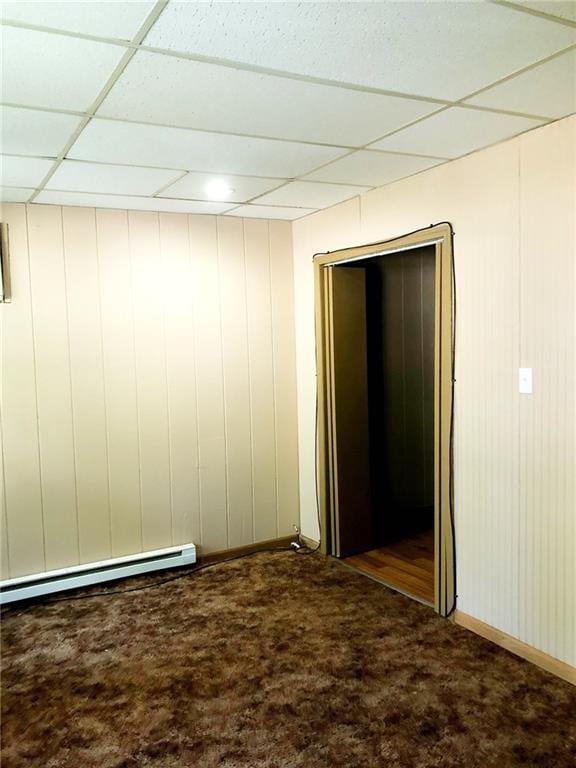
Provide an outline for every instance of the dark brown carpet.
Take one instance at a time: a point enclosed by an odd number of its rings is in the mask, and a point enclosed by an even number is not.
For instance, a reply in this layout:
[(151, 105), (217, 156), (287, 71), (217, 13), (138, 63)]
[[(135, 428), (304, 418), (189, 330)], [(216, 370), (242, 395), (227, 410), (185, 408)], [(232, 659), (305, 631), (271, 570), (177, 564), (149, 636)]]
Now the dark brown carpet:
[(37, 605), (22, 613), (7, 613), (3, 621), (3, 768), (149, 768), (246, 768), (254, 766), (265, 768), (506, 768), (521, 766), (572, 768), (576, 765), (575, 688), (439, 617), (427, 608), (319, 556), (267, 553), (225, 565), (153, 590), (53, 605)]

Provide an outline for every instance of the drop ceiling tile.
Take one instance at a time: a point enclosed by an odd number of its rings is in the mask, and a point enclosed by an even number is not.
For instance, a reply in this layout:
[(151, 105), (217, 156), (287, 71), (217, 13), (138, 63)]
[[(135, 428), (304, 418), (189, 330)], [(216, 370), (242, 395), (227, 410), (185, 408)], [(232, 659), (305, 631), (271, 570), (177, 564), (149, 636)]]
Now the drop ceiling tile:
[(293, 220), (300, 218), (310, 213), (313, 213), (315, 209), (284, 207), (279, 207), (255, 205), (244, 205), (229, 211), (226, 215), (248, 218), (274, 219)]
[(362, 185), (373, 187), (382, 185), (416, 173), (436, 165), (444, 161), (437, 158), (419, 157), (361, 150), (353, 153), (322, 168), (308, 175), (305, 180), (333, 182)]
[(195, 202), (180, 200), (168, 200), (157, 198), (151, 198), (131, 196), (109, 195), (90, 193), (44, 190), (35, 198), (35, 203), (69, 206), (78, 206), (102, 208), (115, 208), (131, 210), (139, 210), (201, 214), (222, 214), (230, 208), (229, 204), (206, 202)]
[(576, 112), (576, 50), (571, 51), (534, 68), (486, 91), (467, 101), (471, 104), (533, 114), (537, 113), (552, 118), (559, 118)]
[(535, 16), (490, 3), (470, 2), (435, 2), (267, 3), (170, 3), (145, 40), (147, 45), (235, 61), (307, 75), (379, 88), (451, 100), (461, 98), (576, 41), (576, 30)]
[(258, 195), (265, 193), (283, 183), (283, 179), (277, 179), (211, 174), (191, 172), (164, 190), (159, 196), (163, 197), (202, 200), (212, 200), (213, 196), (207, 188), (211, 182), (219, 181), (228, 186), (232, 191), (226, 198), (226, 202), (244, 202)]
[(11, 27), (1, 27), (3, 49), (2, 56), (3, 72), (2, 77), (3, 93), (2, 98), (4, 102), (40, 107), (83, 111), (90, 106), (124, 54), (126, 49), (120, 46), (109, 45), (72, 37)]
[(4, 155), (0, 157), (0, 183), (2, 186), (25, 187), (36, 187), (42, 180), (53, 166), (54, 160), (37, 158), (10, 156)]
[(398, 132), (373, 144), (371, 148), (389, 151), (455, 158), (470, 152), (506, 139), (543, 124), (543, 121), (515, 116), (455, 107), (446, 110)]
[(295, 181), (265, 195), (257, 200), (257, 204), (268, 205), (293, 206), (312, 208), (324, 208), (354, 197), (368, 190), (371, 187), (300, 181)]
[(12, 202), (15, 203), (20, 203), (27, 202), (33, 193), (35, 189), (29, 188), (0, 187), (0, 201), (6, 203)]
[(142, 168), (133, 166), (109, 165), (70, 160), (64, 160), (46, 185), (47, 189), (83, 192), (106, 193), (121, 195), (153, 195), (165, 186), (178, 178), (182, 172), (152, 168)]
[(82, 133), (68, 154), (70, 158), (199, 171), (203, 172), (291, 178), (307, 172), (319, 165), (345, 154), (346, 150), (331, 147), (219, 134), (176, 128), (169, 128), (140, 124), (131, 124), (107, 120), (93, 119)]
[(438, 109), (436, 104), (328, 86), (150, 53), (140, 51), (136, 54), (98, 111), (98, 115), (178, 126), (299, 140), (361, 146), (391, 131)]
[(128, 2), (119, 2), (82, 0), (78, 2), (52, 0), (44, 2), (22, 0), (2, 3), (2, 19), (91, 35), (129, 40), (133, 37), (153, 7), (155, 3), (132, 0)]
[(528, 2), (520, 2), (516, 0), (515, 4), (527, 8), (543, 12), (567, 20), (576, 21), (576, 2), (573, 0), (531, 0)]
[(41, 111), (0, 106), (0, 121), (1, 143), (3, 151), (8, 154), (14, 154), (55, 157), (62, 151), (66, 143), (80, 122), (81, 118), (76, 116)]

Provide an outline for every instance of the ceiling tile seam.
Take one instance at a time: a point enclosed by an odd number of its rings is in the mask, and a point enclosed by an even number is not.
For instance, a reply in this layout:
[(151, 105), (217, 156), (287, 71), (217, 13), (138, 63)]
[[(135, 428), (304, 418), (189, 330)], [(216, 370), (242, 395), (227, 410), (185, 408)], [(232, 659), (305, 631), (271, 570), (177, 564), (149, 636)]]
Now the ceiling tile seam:
[[(123, 168), (140, 168), (148, 170), (158, 170), (171, 171), (185, 175), (190, 173), (195, 174), (225, 176), (252, 179), (260, 179), (283, 182), (290, 182), (298, 180), (305, 175), (319, 169), (317, 166), (311, 171), (292, 177), (282, 176), (282, 177), (230, 172), (212, 171), (195, 168), (186, 168), (171, 166), (153, 166), (137, 163), (129, 163), (113, 162), (80, 158), (72, 158), (64, 157), (67, 161), (80, 164), (101, 166), (113, 166)], [(364, 151), (379, 154), (401, 156), (444, 161), (454, 159), (445, 156), (427, 155), (398, 151), (374, 148), (369, 145), (363, 147), (354, 148), (347, 154), (326, 162), (330, 164), (358, 151)], [(16, 153), (0, 152), (1, 156), (25, 159), (34, 159), (55, 161), (59, 157), (55, 155), (36, 155)], [(349, 182), (342, 182), (332, 181), (330, 182), (317, 182), (350, 186)]]
[[(297, 178), (279, 186), (274, 189), (268, 190), (259, 194), (248, 200), (246, 204), (251, 204), (268, 205), (276, 207), (284, 207), (307, 208), (311, 206), (301, 206), (274, 204), (257, 203), (257, 201), (271, 193), (283, 188), (287, 186), (295, 181), (300, 183), (309, 184), (324, 184), (328, 186), (332, 186), (332, 182), (323, 182), (311, 180), (303, 178)], [(374, 189), (373, 185), (367, 185), (349, 184), (344, 182), (339, 182), (334, 186), (358, 187), (362, 187), (364, 192), (367, 186), (371, 189)], [(323, 208), (316, 208), (316, 210), (323, 210)], [(356, 193), (361, 195), (361, 192)], [(353, 198), (356, 195), (352, 195)]]
[[(513, 79), (566, 54), (576, 50), (576, 42), (546, 57), (517, 70), (512, 73), (501, 78), (463, 97), (452, 104), (454, 106), (472, 106), (463, 104), (463, 102)], [(487, 111), (498, 111), (489, 108)], [(510, 114), (520, 114), (512, 112)]]
[(0, 26), (14, 28), (54, 35), (68, 37), (121, 47), (138, 49), (138, 45), (129, 40), (122, 38), (115, 38), (59, 28), (25, 22), (14, 19), (0, 19)]
[[(163, 185), (155, 192), (150, 197), (155, 197), (188, 175), (188, 171), (182, 170), (177, 177), (173, 179), (169, 182)], [(163, 168), (159, 170), (164, 170)]]
[(153, 122), (143, 122), (139, 120), (102, 115), (95, 113), (90, 116), (96, 119), (133, 125), (152, 126), (152, 127), (182, 130), (198, 133), (208, 133), (216, 135), (231, 136), (237, 136), (242, 138), (299, 144), (306, 146), (316, 146), (332, 148), (355, 149), (355, 145), (338, 144), (330, 142), (326, 142), (302, 139), (297, 139), (265, 134), (255, 134), (243, 132), (238, 132), (215, 129), (209, 129)]
[[(63, 110), (38, 108), (30, 105), (22, 105), (11, 102), (0, 102), (0, 106), (11, 108), (32, 110), (54, 114), (65, 114), (117, 123), (187, 131), (198, 133), (228, 136), (235, 136), (243, 138), (298, 144), (305, 146), (316, 146), (340, 149), (355, 150), (364, 149), (386, 137), (436, 115), (445, 110), (455, 106), (475, 111), (514, 116), (543, 121), (555, 120), (556, 116), (545, 116), (487, 107), (482, 105), (474, 105), (455, 102), (444, 105), (439, 109), (410, 121), (384, 134), (375, 137), (365, 144), (352, 145), (291, 138), (284, 136), (227, 131), (214, 129), (199, 128), (168, 123), (162, 123), (110, 116), (98, 114), (97, 110), (82, 112)], [(465, 96), (466, 100), (473, 96)], [(404, 153), (410, 155), (416, 153)]]
[[(535, 126), (525, 131), (521, 131), (503, 140), (498, 140), (487, 145), (472, 150), (456, 157), (446, 159), (435, 167), (461, 159), (514, 139), (519, 136), (537, 129), (543, 126)], [(367, 192), (382, 188), (419, 174), (432, 170), (431, 168), (424, 168), (380, 185), (373, 186), (366, 192), (359, 194), (367, 194)], [(284, 186), (292, 181), (312, 181), (305, 177), (337, 161), (331, 160), (298, 177), (287, 180), (286, 184), (280, 185), (277, 189)], [(211, 202), (204, 200), (199, 200), (184, 198), (165, 198), (157, 198), (157, 199), (177, 201), (196, 202)], [(250, 200), (250, 202), (235, 204), (231, 210), (235, 210), (243, 205), (251, 205), (260, 197), (267, 193), (262, 194)], [(274, 207), (307, 209), (307, 206), (266, 205), (265, 207)], [(119, 196), (117, 193), (100, 193), (80, 192), (80, 194), (99, 194), (107, 196)], [(355, 186), (342, 182), (323, 182), (319, 181), (313, 183), (318, 183), (335, 184), (347, 186)], [(149, 200), (154, 198), (150, 196), (138, 195), (122, 195), (120, 196), (140, 197)], [(28, 201), (32, 203), (34, 198), (42, 189), (37, 187), (34, 197)], [(47, 191), (70, 192), (74, 190), (60, 190), (52, 189)], [(325, 208), (315, 209), (316, 210), (325, 210), (339, 204), (339, 202)], [(30, 189), (25, 187), (17, 187), (10, 185), (13, 188)], [(356, 150), (344, 156), (345, 157), (354, 154)], [(371, 185), (362, 185), (366, 187)], [(265, 205), (260, 203), (259, 206)], [(557, 122), (555, 120), (550, 122)]]
[[(92, 165), (116, 166), (124, 168), (143, 168), (149, 170), (162, 170), (180, 172), (184, 174), (191, 173), (211, 175), (218, 175), (231, 176), (245, 178), (256, 178), (274, 181), (289, 181), (294, 180), (299, 177), (285, 177), (269, 176), (257, 174), (231, 173), (224, 173), (193, 168), (186, 168), (170, 166), (153, 166), (142, 164), (113, 162), (75, 158), (63, 158), (71, 162)], [(43, 159), (55, 161), (59, 156), (24, 155), (19, 153), (0, 153), (5, 156), (24, 158)]]
[[(250, 71), (262, 74), (345, 89), (430, 103), (449, 105), (457, 104), (483, 91), (509, 79), (572, 49), (572, 45), (501, 78), (482, 88), (455, 101), (392, 90), (373, 87), (360, 84), (317, 77), (218, 57), (211, 57), (199, 54), (144, 45), (142, 42), (124, 41), (114, 38), (99, 37), (50, 27), (35, 30), (48, 33), (88, 39), (109, 44), (152, 53), (245, 71)], [(530, 11), (530, 15), (541, 16), (546, 20), (559, 23), (576, 28), (576, 22), (568, 22), (561, 18)], [(504, 0), (488, 0), (493, 4), (505, 6), (528, 13), (528, 9), (521, 8)], [(0, 20), (0, 25), (37, 29), (35, 25), (29, 25), (24, 22), (10, 22)], [(141, 39), (145, 38), (160, 15), (161, 11)], [(168, 4), (168, 0), (162, 0), (164, 4), (162, 9)]]
[[(46, 189), (37, 189), (38, 193), (42, 192), (72, 194), (108, 197), (125, 197), (136, 198), (149, 201), (163, 202), (214, 204), (229, 205), (235, 207), (247, 205), (252, 205), (253, 201), (242, 201), (238, 202), (214, 200), (209, 200), (202, 198), (158, 197), (151, 195), (144, 195), (136, 193), (101, 192), (61, 188), (48, 188)], [(265, 204), (266, 207), (277, 208), (312, 209), (311, 206), (277, 204)], [(13, 185), (4, 185), (16, 189), (33, 189), (29, 187), (17, 187)], [(312, 206), (313, 210), (321, 210), (313, 206)], [(258, 203), (259, 206), (264, 204)]]
[(293, 182), (294, 180), (290, 179), (283, 182), (272, 189), (266, 191), (253, 196), (247, 200), (245, 204), (249, 204), (259, 199), (265, 195), (283, 188)]
[[(349, 203), (349, 202), (358, 198), (360, 200), (362, 195), (388, 185), (395, 182), (389, 182), (386, 184), (380, 186), (382, 187), (374, 187), (366, 192), (364, 192), (346, 199), (329, 205), (311, 212), (312, 213), (323, 212), (330, 209), (334, 208), (345, 203)], [(416, 173), (421, 173), (425, 171), (420, 171)], [(408, 178), (407, 176), (402, 178)], [(418, 175), (416, 174), (410, 174), (413, 175)], [(399, 179), (399, 181), (403, 179)]]
[[(191, 173), (196, 174), (253, 179), (261, 179), (282, 182), (268, 192), (260, 194), (266, 194), (295, 181), (305, 181), (306, 183), (325, 184), (337, 186), (368, 186), (336, 181), (317, 181), (304, 178), (308, 174), (320, 169), (326, 164), (316, 167), (311, 171), (292, 177), (273, 177), (254, 174), (224, 173), (217, 171), (210, 171), (195, 169), (186, 169), (171, 167), (140, 165), (142, 164), (113, 163), (95, 160), (64, 158), (70, 162), (88, 165), (105, 166), (113, 166), (123, 168), (140, 168), (148, 170), (161, 170), (179, 172), (181, 176), (167, 184), (166, 188), (174, 184), (182, 178)], [(421, 157), (425, 159), (437, 159), (443, 161), (449, 160), (453, 158), (436, 157), (425, 155), (413, 155), (408, 153), (385, 150), (369, 149), (367, 150), (376, 154), (385, 154), (400, 155), (410, 157)], [(10, 153), (1, 153), (0, 156), (30, 159), (50, 160), (54, 161), (59, 158), (53, 156), (25, 155)], [(161, 189), (151, 196), (156, 196), (165, 190)], [(328, 163), (335, 162), (346, 155)], [(347, 154), (353, 154), (355, 150)]]
[(450, 104), (450, 100), (381, 88), (340, 80), (334, 80), (330, 78), (324, 78), (266, 66), (219, 57), (213, 57), (195, 53), (160, 48), (143, 44), (138, 49), (142, 51), (221, 67), (260, 74), (307, 83), (379, 95), (418, 101), (435, 104)]
[[(359, 147), (354, 151), (362, 151), (380, 154), (385, 154), (416, 158), (436, 160), (443, 161), (452, 159), (452, 158), (444, 156), (417, 153), (413, 153), (397, 150), (383, 149), (374, 147), (370, 144), (360, 147)], [(380, 140), (376, 138), (376, 142)]]
[(354, 149), (341, 156), (322, 163), (314, 167), (305, 173), (301, 174), (298, 178), (298, 180), (306, 180), (306, 177), (340, 160), (342, 160), (354, 154), (360, 150)]
[(505, 116), (518, 117), (527, 119), (543, 121), (544, 122), (556, 119), (554, 115), (543, 115), (512, 111), (504, 109), (492, 107), (488, 109), (484, 108), (478, 109), (481, 105), (462, 103), (455, 105), (459, 108), (475, 111), (486, 112), (490, 112), (494, 114), (500, 114)]
[[(547, 57), (518, 70), (486, 86), (427, 115), (417, 118), (413, 121), (391, 131), (365, 145), (362, 149), (367, 149), (370, 145), (412, 126), (449, 109), (453, 107), (457, 107), (469, 109), (474, 108), (481, 105), (472, 105), (464, 103), (471, 98), (518, 76), (540, 65), (548, 62), (575, 49), (575, 44), (554, 53)], [(483, 107), (479, 111), (488, 112), (496, 114), (504, 114), (538, 120), (547, 121), (553, 121), (558, 118), (531, 115), (528, 113), (516, 113), (516, 112)]]
[[(136, 52), (137, 48), (131, 48), (126, 51), (95, 99), (66, 143), (62, 151), (58, 156), (53, 166), (44, 178), (29, 202), (33, 202), (35, 198), (54, 174), (73, 145), (92, 118), (91, 114), (97, 110), (116, 82)], [(155, 4), (134, 36), (133, 43), (140, 44), (168, 4), (168, 0), (158, 0)]]
[(372, 145), (382, 140), (435, 116), (454, 107), (463, 108), (474, 111), (487, 112), (528, 119), (535, 120), (545, 123), (554, 121), (559, 118), (551, 117), (538, 116), (525, 113), (519, 113), (503, 110), (482, 108), (478, 109), (476, 105), (454, 103), (453, 105), (447, 106), (427, 115), (419, 117), (399, 128), (396, 128), (373, 140), (364, 146), (356, 148), (356, 151), (367, 151), (391, 154), (398, 154), (413, 157), (417, 157), (442, 160), (450, 160), (454, 158), (416, 153), (398, 152), (391, 150), (386, 150), (375, 148)]
[(551, 22), (555, 22), (569, 27), (576, 28), (576, 22), (550, 13), (526, 6), (516, 4), (507, 0), (489, 0), (490, 3), (496, 5), (508, 8), (515, 11), (544, 19)]
[[(454, 158), (449, 159), (435, 167), (436, 168), (448, 163), (465, 158), (478, 152), (483, 151), (512, 140), (525, 133), (531, 132), (541, 127), (542, 126), (535, 126), (527, 131), (521, 131), (513, 136), (511, 136), (504, 140), (500, 140), (479, 148), (472, 150), (469, 152)], [(358, 196), (359, 198), (363, 194), (367, 194), (372, 191), (383, 188), (420, 174), (432, 170), (432, 168), (425, 168), (390, 181), (374, 187)], [(326, 210), (340, 204), (338, 203), (318, 209), (314, 209), (312, 210), (303, 206), (300, 207), (296, 206), (265, 205), (260, 203), (257, 207), (266, 207), (273, 208), (277, 207), (284, 208), (293, 208), (301, 210), (311, 210), (311, 212), (316, 212), (320, 210)], [(255, 203), (239, 203), (241, 204), (236, 204), (230, 209), (225, 211), (223, 215), (231, 212), (245, 205), (252, 205)], [(84, 192), (78, 194), (101, 194), (105, 196), (120, 196), (114, 193), (88, 193)], [(141, 197), (148, 200), (155, 199), (148, 196), (128, 195), (123, 195), (121, 196), (137, 197)], [(178, 198), (160, 198), (163, 200), (169, 200), (182, 202), (182, 199)], [(200, 200), (196, 201), (190, 200), (189, 202), (208, 202), (210, 201)], [(70, 192), (70, 190), (45, 190), (48, 191), (65, 191)], [(34, 198), (30, 198), (27, 202), (32, 203)], [(325, 163), (323, 167), (330, 164), (334, 161), (330, 161), (330, 163)], [(36, 194), (43, 190), (37, 188)], [(306, 180), (303, 178), (298, 178), (294, 180)], [(17, 189), (12, 185), (10, 186)]]
[(53, 114), (61, 114), (70, 116), (83, 117), (87, 115), (86, 111), (53, 108), (44, 106), (37, 106), (12, 102), (0, 101), (0, 106), (12, 109), (17, 109), (42, 112)]
[(571, 44), (549, 55), (518, 69), (513, 73), (504, 76), (473, 92), (454, 100), (440, 98), (368, 86), (356, 83), (312, 76), (289, 71), (276, 69), (223, 58), (207, 56), (141, 45), (139, 50), (223, 67), (244, 71), (250, 71), (261, 74), (315, 84), (372, 94), (447, 106), (459, 104), (475, 95), (481, 90), (491, 88), (509, 79), (547, 62), (572, 50), (576, 44)]
[(245, 138), (300, 144), (308, 146), (319, 146), (333, 148), (355, 149), (355, 145), (348, 145), (302, 139), (298, 139), (262, 134), (254, 134), (214, 129), (210, 129), (150, 121), (145, 121), (127, 118), (122, 118), (100, 114), (95, 110), (78, 111), (39, 107), (11, 102), (0, 102), (0, 106), (12, 109), (20, 109), (88, 118), (131, 125), (149, 126), (153, 127), (188, 131), (198, 133), (208, 133), (227, 136), (237, 136)]
[[(361, 147), (357, 148), (357, 150), (368, 150), (368, 147), (386, 138), (413, 126), (441, 113), (451, 108), (450, 106), (445, 106), (427, 115), (421, 116), (409, 122), (398, 128), (393, 129), (373, 140)], [(368, 151), (381, 151), (374, 148)], [(414, 156), (421, 157), (427, 157), (420, 154)], [(393, 155), (397, 153), (389, 152)]]

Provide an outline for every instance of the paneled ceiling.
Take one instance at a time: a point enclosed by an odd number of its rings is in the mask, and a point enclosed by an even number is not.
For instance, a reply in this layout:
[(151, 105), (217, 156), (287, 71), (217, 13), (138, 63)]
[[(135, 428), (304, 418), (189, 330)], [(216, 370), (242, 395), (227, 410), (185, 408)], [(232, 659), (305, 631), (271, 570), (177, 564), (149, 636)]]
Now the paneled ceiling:
[(551, 0), (516, 2), (229, 2), (82, 0), (2, 3), (2, 104), (0, 108), (2, 149), (2, 200), (294, 219), (576, 112), (576, 2)]

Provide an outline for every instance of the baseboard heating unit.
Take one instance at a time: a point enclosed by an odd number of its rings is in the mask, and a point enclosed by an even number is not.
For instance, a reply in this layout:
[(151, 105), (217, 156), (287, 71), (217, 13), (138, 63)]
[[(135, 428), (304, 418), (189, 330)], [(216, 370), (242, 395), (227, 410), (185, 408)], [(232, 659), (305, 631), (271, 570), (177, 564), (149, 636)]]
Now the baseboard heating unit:
[(196, 547), (192, 542), (183, 545), (64, 568), (6, 580), (0, 582), (0, 605), (16, 601), (71, 589), (93, 585), (98, 583), (161, 570), (196, 564)]

